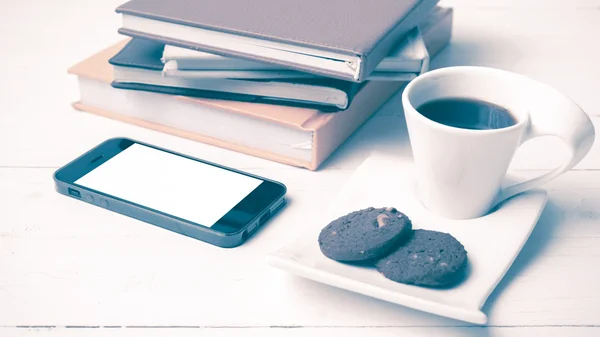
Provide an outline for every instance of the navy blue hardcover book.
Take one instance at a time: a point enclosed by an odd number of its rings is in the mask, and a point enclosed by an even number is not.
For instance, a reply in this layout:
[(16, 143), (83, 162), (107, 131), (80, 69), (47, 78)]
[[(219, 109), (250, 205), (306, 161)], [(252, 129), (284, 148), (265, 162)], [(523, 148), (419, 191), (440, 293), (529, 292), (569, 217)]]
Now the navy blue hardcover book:
[(204, 77), (182, 77), (164, 76), (162, 57), (165, 45), (159, 42), (138, 38), (134, 38), (118, 53), (109, 60), (114, 69), (114, 79), (112, 86), (120, 89), (141, 90), (173, 95), (220, 99), (314, 108), (327, 112), (334, 112), (344, 110), (350, 106), (352, 99), (367, 82), (359, 83), (324, 77), (288, 78), (236, 78)]

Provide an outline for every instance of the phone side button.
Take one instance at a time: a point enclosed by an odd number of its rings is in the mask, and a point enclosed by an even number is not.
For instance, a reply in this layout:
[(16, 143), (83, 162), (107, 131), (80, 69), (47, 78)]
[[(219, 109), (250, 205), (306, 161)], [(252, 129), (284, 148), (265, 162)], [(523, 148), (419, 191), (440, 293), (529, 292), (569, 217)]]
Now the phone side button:
[(93, 203), (94, 201), (94, 197), (90, 194), (86, 194), (85, 196), (85, 200), (90, 203)]
[(258, 227), (259, 223), (259, 221), (256, 221), (252, 224), (251, 224), (247, 230), (248, 235), (252, 234)]
[(109, 208), (109, 204), (107, 200), (103, 199), (101, 199), (100, 204), (103, 208)]

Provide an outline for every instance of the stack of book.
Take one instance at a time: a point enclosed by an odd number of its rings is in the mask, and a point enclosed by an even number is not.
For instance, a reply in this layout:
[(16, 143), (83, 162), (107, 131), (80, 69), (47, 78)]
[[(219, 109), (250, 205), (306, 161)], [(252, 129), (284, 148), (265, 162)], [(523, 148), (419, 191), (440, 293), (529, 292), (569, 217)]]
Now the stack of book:
[(359, 127), (380, 107), (408, 82), (428, 69), (430, 59), (449, 43), (451, 37), (453, 10), (437, 6), (437, 0), (383, 0), (379, 1), (307, 0), (290, 2), (278, 0), (164, 0), (160, 1), (132, 0), (117, 8), (116, 12), (122, 16), (121, 34), (127, 36), (123, 41), (102, 50), (70, 68), (69, 72), (78, 77), (80, 99), (73, 104), (76, 109), (140, 126), (294, 166), (315, 170)]

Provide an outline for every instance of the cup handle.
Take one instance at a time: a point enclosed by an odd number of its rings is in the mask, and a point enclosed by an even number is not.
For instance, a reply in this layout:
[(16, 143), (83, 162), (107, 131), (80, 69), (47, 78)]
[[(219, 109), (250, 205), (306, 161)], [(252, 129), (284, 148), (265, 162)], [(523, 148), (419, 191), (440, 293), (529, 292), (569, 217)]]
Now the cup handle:
[(572, 100), (560, 93), (550, 88), (544, 88), (542, 92), (537, 92), (536, 98), (544, 100), (544, 104), (533, 111), (529, 111), (530, 119), (527, 132), (521, 144), (528, 140), (543, 136), (555, 136), (559, 138), (567, 145), (569, 152), (569, 158), (561, 165), (551, 171), (534, 178), (528, 179), (503, 188), (499, 192), (496, 204), (522, 192), (535, 188), (545, 184), (574, 167), (585, 157), (592, 147), (595, 137), (594, 127), (588, 115)]

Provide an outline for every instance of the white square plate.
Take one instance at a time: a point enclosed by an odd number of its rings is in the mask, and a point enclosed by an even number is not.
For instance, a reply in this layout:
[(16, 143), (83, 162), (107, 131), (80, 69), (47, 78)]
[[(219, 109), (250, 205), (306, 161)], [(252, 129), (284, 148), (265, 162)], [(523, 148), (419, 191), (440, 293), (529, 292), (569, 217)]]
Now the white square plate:
[[(294, 242), (269, 256), (269, 264), (308, 279), (419, 310), (477, 324), (486, 324), (487, 316), (480, 310), (490, 294), (505, 274), (525, 243), (536, 224), (546, 203), (547, 193), (539, 190), (523, 193), (508, 200), (484, 217), (468, 220), (448, 220), (430, 212), (413, 197), (413, 162), (375, 155), (364, 162), (332, 203), (326, 214), (316, 216), (310, 229)], [(469, 265), (466, 280), (452, 289), (432, 289), (397, 283), (385, 278), (373, 268), (356, 266), (340, 263), (326, 258), (321, 252), (317, 241), (320, 230), (332, 220), (349, 212), (371, 206), (376, 207), (394, 206), (410, 218), (414, 228), (430, 229), (450, 233), (464, 245), (468, 253)]]

